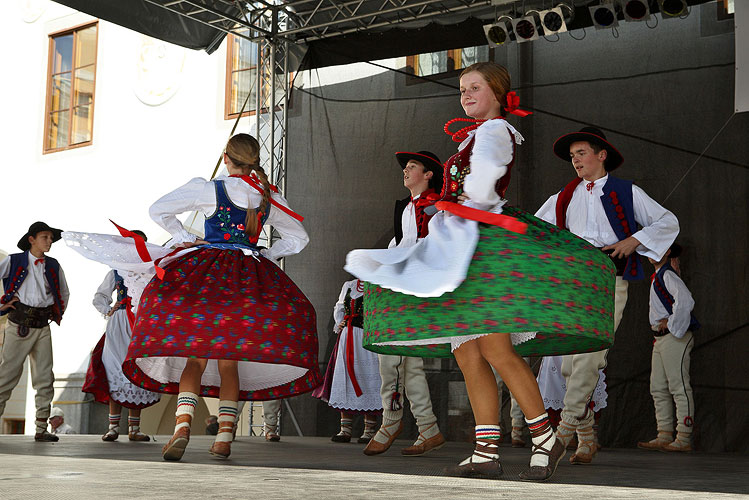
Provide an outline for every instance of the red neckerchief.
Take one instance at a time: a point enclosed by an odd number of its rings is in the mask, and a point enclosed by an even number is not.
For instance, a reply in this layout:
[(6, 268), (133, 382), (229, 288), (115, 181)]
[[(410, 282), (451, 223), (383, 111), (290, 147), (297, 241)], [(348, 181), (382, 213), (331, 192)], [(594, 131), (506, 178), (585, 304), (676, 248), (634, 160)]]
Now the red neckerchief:
[(439, 200), (439, 195), (431, 188), (421, 193), (418, 199), (411, 201), (414, 206), (415, 215), (417, 226), (417, 238), (424, 238), (428, 233), (428, 224), (431, 216), (426, 215), (424, 211), (426, 207), (433, 205)]

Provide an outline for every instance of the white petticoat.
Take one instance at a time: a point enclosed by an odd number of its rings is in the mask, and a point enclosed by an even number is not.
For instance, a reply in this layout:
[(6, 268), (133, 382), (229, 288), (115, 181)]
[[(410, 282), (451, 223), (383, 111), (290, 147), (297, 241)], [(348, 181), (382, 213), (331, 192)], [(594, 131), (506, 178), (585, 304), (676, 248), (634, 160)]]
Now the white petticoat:
[(102, 353), (102, 362), (105, 368), (111, 398), (118, 403), (131, 403), (137, 405), (150, 405), (159, 401), (161, 395), (146, 390), (132, 384), (123, 374), (122, 365), (126, 356), (131, 336), (127, 313), (124, 309), (119, 309), (108, 319), (105, 336), (105, 341)]
[[(561, 370), (563, 358), (562, 356), (547, 356), (543, 358), (537, 379), (539, 387), (544, 403), (544, 407), (559, 410), (564, 409), (564, 399), (566, 392), (566, 382)], [(607, 395), (605, 377), (604, 371), (600, 369), (598, 382), (593, 393), (594, 411), (599, 411), (607, 406)]]

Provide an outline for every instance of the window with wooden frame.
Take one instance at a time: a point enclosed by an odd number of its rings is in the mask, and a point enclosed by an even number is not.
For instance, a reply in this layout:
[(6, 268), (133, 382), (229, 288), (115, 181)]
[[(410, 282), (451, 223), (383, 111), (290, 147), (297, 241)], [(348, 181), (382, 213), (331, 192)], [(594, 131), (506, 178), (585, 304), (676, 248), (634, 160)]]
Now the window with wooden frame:
[(44, 154), (92, 144), (94, 100), (98, 32), (98, 23), (84, 25), (49, 35), (49, 51), (44, 143)]
[(458, 49), (454, 49), (422, 54), (407, 56), (407, 66), (412, 72), (414, 76), (409, 79), (409, 83), (424, 81), (416, 77), (434, 77), (439, 78), (453, 76), (457, 72), (477, 62), (489, 61), (493, 54), (487, 45)]
[(227, 66), (225, 100), (225, 119), (237, 118), (249, 92), (251, 96), (242, 116), (254, 114), (257, 101), (257, 44), (243, 38), (228, 34), (227, 39)]

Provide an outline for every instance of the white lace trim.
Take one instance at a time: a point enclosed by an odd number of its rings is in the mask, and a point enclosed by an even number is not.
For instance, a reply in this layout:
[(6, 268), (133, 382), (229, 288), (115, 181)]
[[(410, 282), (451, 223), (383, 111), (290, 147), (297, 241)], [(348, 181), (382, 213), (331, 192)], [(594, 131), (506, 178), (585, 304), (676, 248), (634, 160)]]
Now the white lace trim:
[(380, 392), (381, 381), (379, 367), (379, 359), (376, 353), (363, 349), (362, 345), (363, 329), (354, 326), (352, 333), (354, 340), (354, 367), (357, 381), (362, 391), (361, 396), (357, 397), (350, 380), (346, 366), (346, 345), (348, 333), (344, 327), (338, 340), (338, 355), (336, 359), (328, 404), (332, 407), (345, 410), (367, 411), (382, 410), (382, 404)]
[[(451, 353), (461, 345), (465, 343), (487, 335), (491, 335), (493, 333), (486, 333), (484, 334), (473, 334), (460, 336), (444, 337), (440, 337), (407, 341), (396, 341), (380, 342), (374, 343), (374, 345), (393, 346), (403, 346), (430, 345), (446, 343), (451, 343)], [(538, 332), (518, 332), (509, 334), (513, 345), (518, 345), (534, 338)]]

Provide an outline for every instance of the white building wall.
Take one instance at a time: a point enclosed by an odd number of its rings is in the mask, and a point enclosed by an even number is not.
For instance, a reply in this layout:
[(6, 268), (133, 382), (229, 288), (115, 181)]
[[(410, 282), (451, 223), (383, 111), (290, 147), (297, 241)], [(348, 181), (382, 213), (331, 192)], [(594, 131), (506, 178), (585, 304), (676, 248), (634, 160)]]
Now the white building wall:
[[(50, 1), (11, 0), (0, 20), (3, 34), (14, 46), (3, 51), (2, 64), (7, 72), (0, 81), (0, 93), (3, 97), (3, 114), (0, 137), (0, 183), (5, 210), (0, 225), (0, 248), (10, 253), (17, 252), (16, 242), (37, 219), (64, 230), (113, 233), (109, 218), (125, 227), (145, 230), (152, 242), (163, 243), (168, 235), (148, 218), (148, 206), (160, 196), (197, 176), (210, 177), (234, 122), (224, 120), (225, 46), (211, 55), (163, 43), (105, 21), (98, 22), (98, 37), (93, 142), (90, 146), (43, 155), (43, 143), (49, 34), (94, 19)], [(68, 423), (78, 429), (82, 404), (69, 404), (83, 399), (79, 384), (88, 364), (89, 353), (103, 333), (105, 321), (90, 303), (107, 270), (104, 266), (88, 261), (58, 241), (49, 254), (61, 262), (71, 291), (70, 302), (61, 326), (52, 325), (56, 401), (62, 401)], [(158, 100), (165, 87), (178, 87), (172, 97), (158, 105), (144, 104), (135, 93)], [(14, 406), (27, 406), (27, 423), (33, 423), (33, 391), (29, 386), (28, 403), (15, 401)], [(243, 118), (238, 131), (253, 132), (252, 118)], [(76, 381), (67, 392), (60, 383), (63, 379)], [(139, 81), (138, 74), (149, 77)]]

